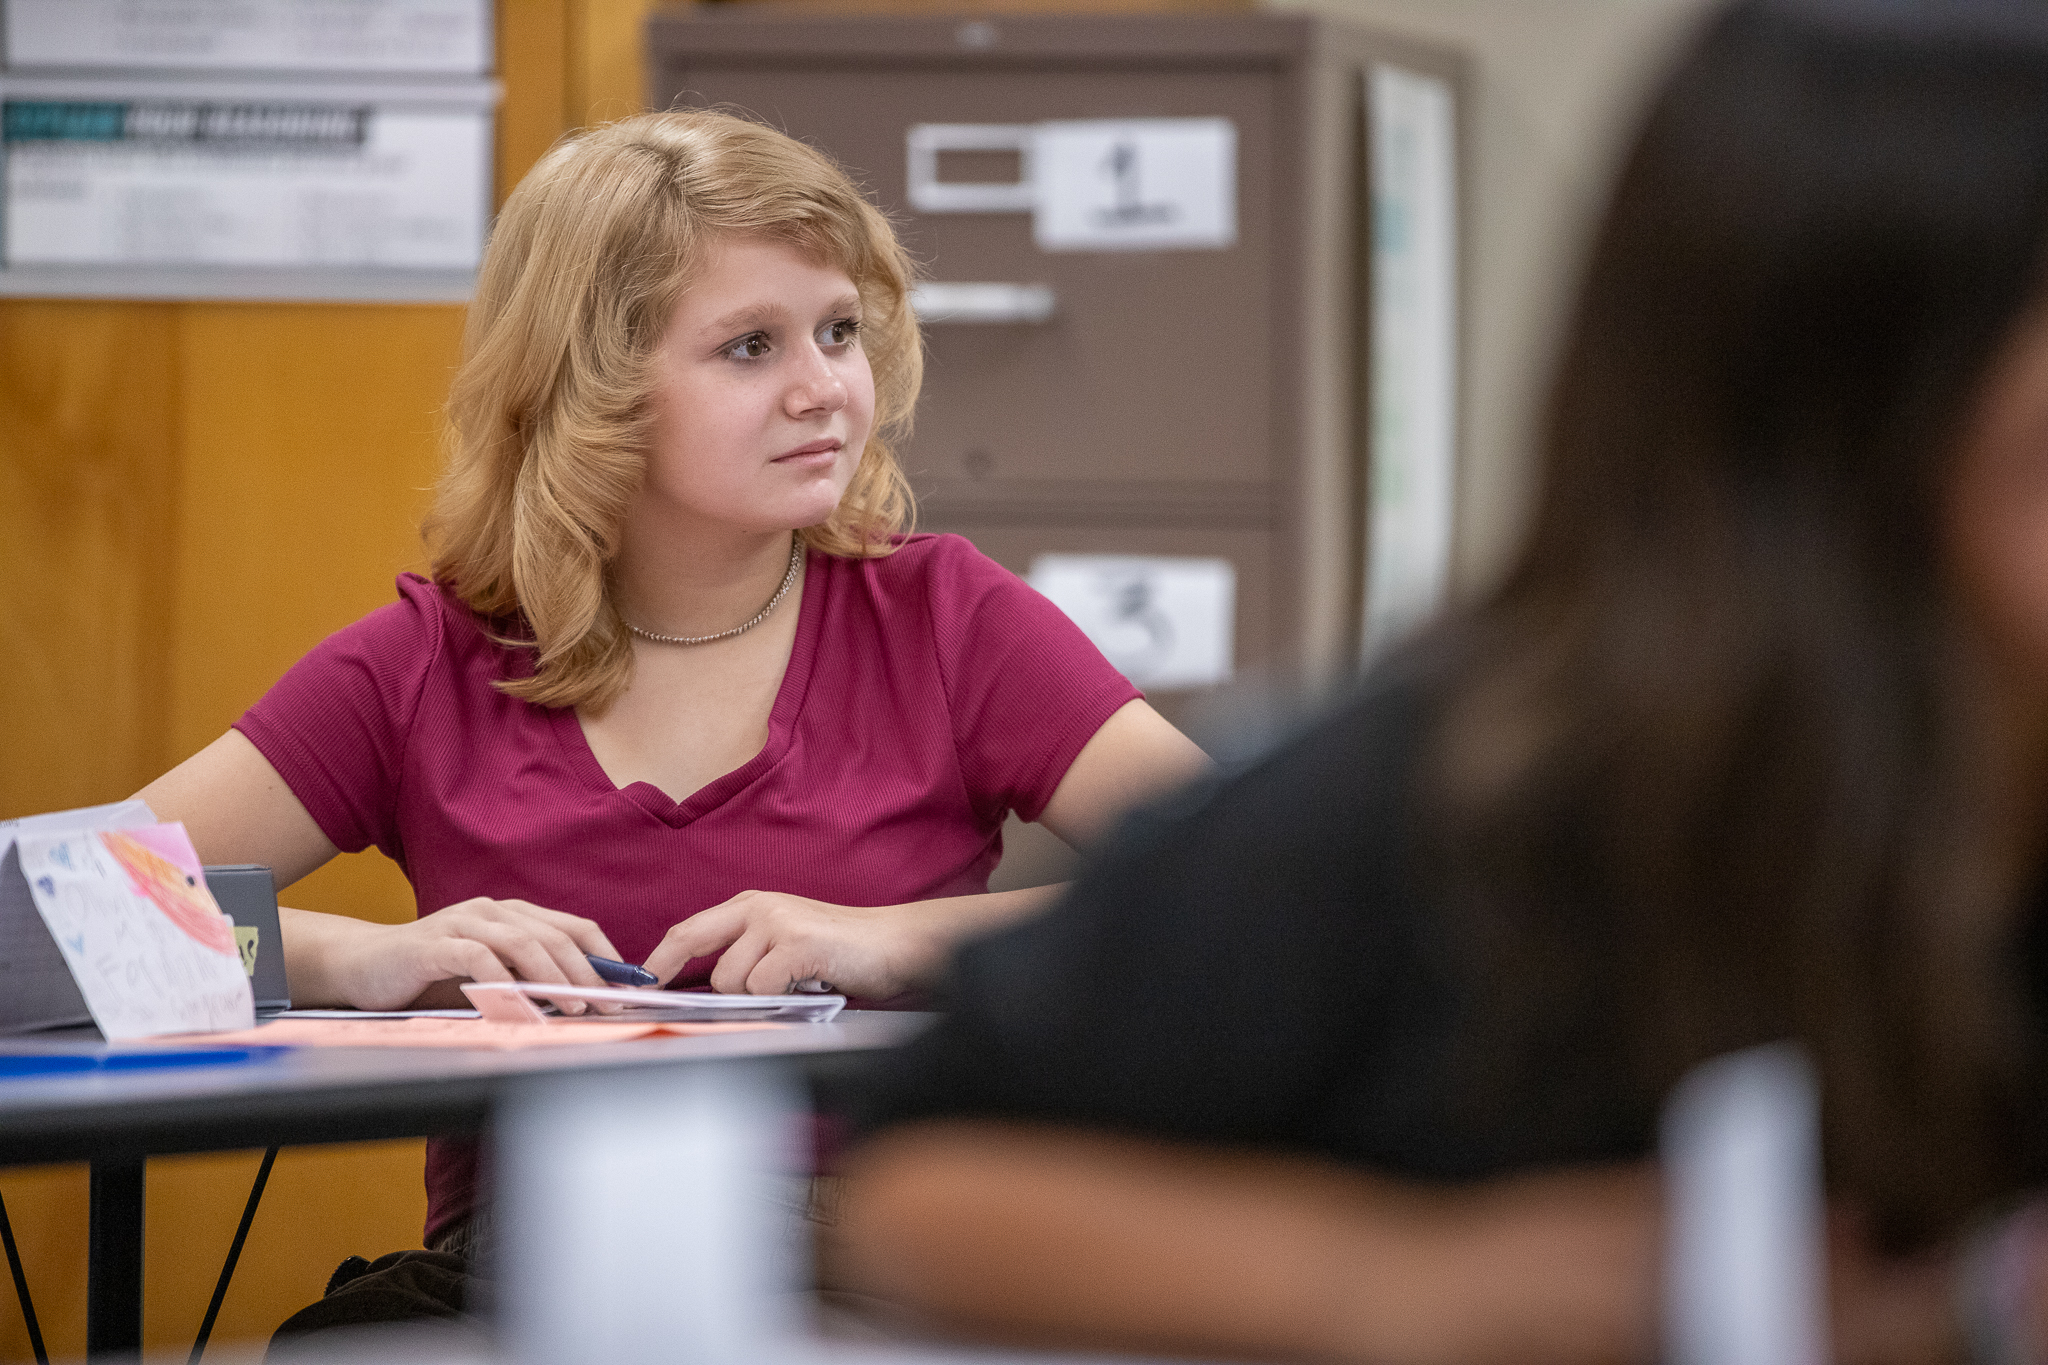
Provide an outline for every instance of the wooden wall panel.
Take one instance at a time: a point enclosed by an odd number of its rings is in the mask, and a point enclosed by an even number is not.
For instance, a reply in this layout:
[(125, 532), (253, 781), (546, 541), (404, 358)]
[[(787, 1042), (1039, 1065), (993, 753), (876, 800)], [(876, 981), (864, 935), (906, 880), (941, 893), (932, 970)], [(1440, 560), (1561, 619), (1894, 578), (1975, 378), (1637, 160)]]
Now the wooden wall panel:
[(327, 634), (394, 598), (392, 579), (400, 569), (423, 567), (416, 534), (437, 465), (439, 414), (458, 355), (462, 310), (452, 306), (192, 305), (183, 310), (179, 341), (184, 360), (181, 507), (190, 532), (177, 545), (175, 610), (179, 624), (168, 731), (179, 758), (213, 740), (290, 665)]
[[(263, 1341), (290, 1312), (317, 1300), (336, 1265), (350, 1253), (371, 1257), (418, 1244), (426, 1210), (420, 1142), (287, 1148), (280, 1153), (212, 1337), (223, 1344)], [(260, 1160), (260, 1152), (161, 1158), (149, 1164), (145, 1225), (147, 1296), (145, 1338), (151, 1349), (188, 1351), (201, 1321)]]
[(572, 44), (570, 0), (500, 0), (497, 7), (499, 76), (506, 89), (497, 124), (496, 200), (500, 203), (542, 153), (571, 125), (568, 100)]
[(579, 126), (616, 120), (645, 109), (643, 24), (646, 16), (658, 7), (658, 0), (570, 0), (569, 49), (567, 53), (564, 110), (570, 124)]
[(174, 309), (166, 305), (9, 301), (0, 304), (0, 605), (0, 637), (7, 641), (7, 667), (0, 670), (0, 706), (11, 719), (0, 769), (0, 818), (124, 796), (161, 768), (163, 760), (163, 668), (171, 637), (167, 572), (177, 532), (175, 434), (178, 370)]
[[(84, 1357), (87, 1172), (83, 1165), (0, 1170), (0, 1189), (20, 1251), (47, 1351), (53, 1360)], [(27, 1329), (11, 1298), (11, 1285), (0, 1284), (0, 1358), (12, 1362), (33, 1360)]]

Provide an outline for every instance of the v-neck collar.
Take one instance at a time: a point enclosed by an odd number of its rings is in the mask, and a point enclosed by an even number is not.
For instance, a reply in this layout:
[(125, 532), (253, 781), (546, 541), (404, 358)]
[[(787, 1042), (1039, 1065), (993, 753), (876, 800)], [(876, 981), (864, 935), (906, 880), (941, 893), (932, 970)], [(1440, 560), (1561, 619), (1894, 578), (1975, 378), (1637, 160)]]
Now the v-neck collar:
[(724, 804), (774, 767), (789, 750), (813, 673), (826, 603), (836, 575), (831, 572), (829, 558), (807, 549), (797, 628), (789, 660), (770, 714), (767, 740), (760, 752), (741, 766), (709, 782), (678, 803), (651, 782), (637, 781), (620, 788), (613, 782), (595, 756), (573, 707), (554, 708), (548, 713), (556, 738), (578, 780), (603, 792), (630, 800), (670, 827), (681, 828)]

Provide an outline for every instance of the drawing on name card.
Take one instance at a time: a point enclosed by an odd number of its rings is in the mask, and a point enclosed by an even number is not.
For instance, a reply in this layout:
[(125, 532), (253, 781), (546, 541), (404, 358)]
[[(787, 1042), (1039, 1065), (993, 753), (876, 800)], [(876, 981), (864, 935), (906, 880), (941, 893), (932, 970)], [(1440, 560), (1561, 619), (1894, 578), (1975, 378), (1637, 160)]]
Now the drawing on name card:
[(222, 914), (206, 886), (202, 870), (186, 871), (148, 845), (162, 840), (164, 825), (133, 831), (102, 831), (97, 836), (128, 874), (134, 887), (158, 907), (176, 926), (201, 945), (222, 953), (235, 951), (231, 922)]

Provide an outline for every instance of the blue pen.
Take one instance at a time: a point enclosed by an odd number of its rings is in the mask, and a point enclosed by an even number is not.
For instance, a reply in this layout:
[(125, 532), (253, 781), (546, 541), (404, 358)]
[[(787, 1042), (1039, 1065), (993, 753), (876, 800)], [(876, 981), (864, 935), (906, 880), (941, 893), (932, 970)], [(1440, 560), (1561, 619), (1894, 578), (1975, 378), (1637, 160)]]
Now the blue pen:
[(586, 953), (587, 961), (602, 979), (613, 985), (641, 987), (657, 985), (659, 979), (642, 967)]

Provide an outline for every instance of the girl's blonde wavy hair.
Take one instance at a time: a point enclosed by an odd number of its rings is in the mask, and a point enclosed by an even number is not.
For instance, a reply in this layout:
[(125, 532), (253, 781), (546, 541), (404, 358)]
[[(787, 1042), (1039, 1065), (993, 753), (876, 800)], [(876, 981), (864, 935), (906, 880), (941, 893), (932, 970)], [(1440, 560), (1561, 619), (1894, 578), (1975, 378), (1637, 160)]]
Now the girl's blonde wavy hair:
[(631, 639), (611, 599), (608, 582), (629, 500), (641, 484), (647, 449), (654, 360), (679, 298), (718, 238), (737, 235), (782, 242), (846, 271), (862, 298), (861, 342), (874, 374), (877, 419), (848, 489), (829, 520), (798, 532), (811, 548), (841, 557), (886, 555), (914, 512), (911, 494), (891, 445), (906, 432), (921, 382), (923, 350), (907, 297), (915, 272), (886, 219), (829, 158), (777, 131), (731, 114), (688, 109), (641, 115), (574, 135), (557, 144), (515, 189), (498, 216), (466, 323), (462, 361), (451, 390), (447, 461), (425, 529), (434, 577), (485, 618), (522, 617), (538, 655), (532, 676), (499, 683), (503, 691), (539, 705), (606, 708), (631, 680)]

